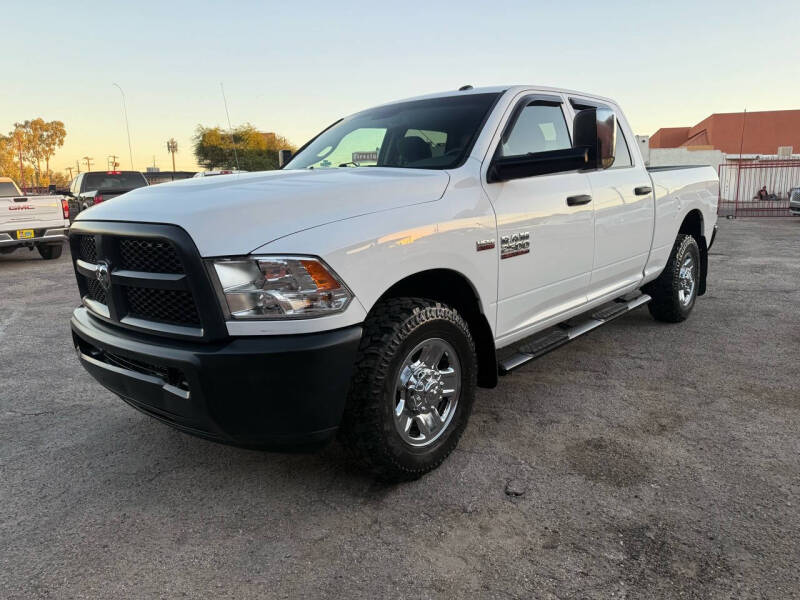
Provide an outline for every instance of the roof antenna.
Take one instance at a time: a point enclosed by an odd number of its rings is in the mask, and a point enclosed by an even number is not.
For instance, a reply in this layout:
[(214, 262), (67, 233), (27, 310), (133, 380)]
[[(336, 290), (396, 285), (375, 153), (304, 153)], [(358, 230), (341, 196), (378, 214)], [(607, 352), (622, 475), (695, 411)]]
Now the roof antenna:
[(465, 85), (459, 88), (458, 87), (458, 91), (463, 91), (472, 90), (473, 88), (473, 86), (468, 84), (469, 85)]
[(236, 170), (239, 171), (239, 166), (237, 149), (232, 127), (229, 115), (228, 107), (223, 84), (221, 81), (220, 85), (224, 103), (229, 130), (233, 146), (234, 153), (236, 166)]

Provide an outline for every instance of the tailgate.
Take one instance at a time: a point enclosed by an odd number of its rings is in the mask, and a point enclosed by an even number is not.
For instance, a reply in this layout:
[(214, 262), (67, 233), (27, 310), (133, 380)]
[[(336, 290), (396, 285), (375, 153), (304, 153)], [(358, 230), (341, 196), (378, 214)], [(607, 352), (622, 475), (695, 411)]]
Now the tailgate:
[(20, 197), (0, 197), (0, 227), (15, 224), (63, 220), (61, 196), (24, 196)]

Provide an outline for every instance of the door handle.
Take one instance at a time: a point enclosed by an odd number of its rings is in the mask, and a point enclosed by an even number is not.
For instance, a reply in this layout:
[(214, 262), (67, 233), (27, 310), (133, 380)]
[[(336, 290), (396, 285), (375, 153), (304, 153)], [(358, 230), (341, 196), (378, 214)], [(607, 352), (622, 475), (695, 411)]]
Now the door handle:
[(634, 193), (639, 196), (643, 195), (647, 195), (651, 193), (652, 192), (652, 188), (648, 186), (639, 186), (634, 189)]
[(592, 199), (591, 195), (582, 194), (584, 195), (579, 195), (571, 196), (567, 198), (567, 205), (570, 206), (584, 205), (590, 203)]

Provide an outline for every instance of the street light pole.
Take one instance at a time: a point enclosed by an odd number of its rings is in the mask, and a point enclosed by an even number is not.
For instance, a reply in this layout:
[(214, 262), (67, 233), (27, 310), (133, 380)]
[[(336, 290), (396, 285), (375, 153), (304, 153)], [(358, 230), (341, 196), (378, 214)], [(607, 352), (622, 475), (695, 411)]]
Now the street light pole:
[(133, 164), (132, 149), (130, 137), (129, 123), (128, 120), (126, 104), (126, 99), (124, 91), (118, 83), (113, 83), (113, 86), (117, 87), (120, 91), (122, 96), (123, 108), (124, 115), (129, 149), (129, 154), (131, 166), (131, 170), (134, 170)]

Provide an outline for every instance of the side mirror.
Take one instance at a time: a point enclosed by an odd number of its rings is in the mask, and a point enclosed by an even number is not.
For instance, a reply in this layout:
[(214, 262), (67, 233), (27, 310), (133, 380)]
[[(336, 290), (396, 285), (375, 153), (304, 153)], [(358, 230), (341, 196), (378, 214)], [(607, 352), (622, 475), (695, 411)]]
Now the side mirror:
[(562, 172), (586, 169), (589, 164), (589, 150), (585, 147), (576, 147), (559, 150), (548, 151), (524, 155), (504, 157), (498, 157), (493, 160), (487, 173), (487, 182), (492, 183)]
[(584, 147), (589, 149), (589, 156), (590, 168), (606, 169), (612, 166), (615, 158), (616, 130), (616, 118), (614, 112), (607, 108), (590, 108), (579, 111), (575, 116), (573, 122), (573, 147)]
[(292, 158), (292, 151), (287, 149), (283, 149), (278, 151), (278, 162), (279, 168), (283, 168)]

